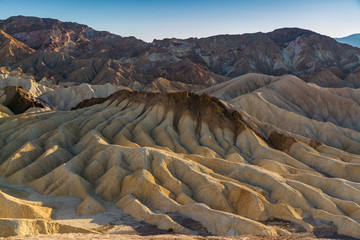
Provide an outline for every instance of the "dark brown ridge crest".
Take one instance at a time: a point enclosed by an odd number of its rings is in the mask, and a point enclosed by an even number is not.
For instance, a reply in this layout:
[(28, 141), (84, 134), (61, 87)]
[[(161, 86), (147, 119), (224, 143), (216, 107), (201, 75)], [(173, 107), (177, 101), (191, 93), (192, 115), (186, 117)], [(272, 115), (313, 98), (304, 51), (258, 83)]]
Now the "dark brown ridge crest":
[(131, 102), (146, 104), (144, 110), (156, 105), (163, 105), (167, 111), (174, 109), (173, 127), (178, 131), (179, 122), (182, 116), (189, 114), (195, 121), (197, 134), (199, 134), (201, 127), (201, 123), (206, 122), (211, 130), (217, 127), (228, 128), (235, 133), (235, 137), (246, 129), (251, 129), (243, 121), (241, 114), (237, 111), (228, 109), (219, 99), (205, 94), (200, 95), (188, 92), (164, 93), (136, 92), (137, 91), (132, 92), (124, 90), (120, 90), (105, 98), (94, 98), (83, 101), (71, 110), (92, 106), (96, 104), (100, 104), (106, 101), (112, 102), (116, 100), (120, 102), (126, 99)]
[[(287, 136), (279, 132), (274, 132), (267, 138), (258, 133), (247, 124), (242, 115), (239, 111), (227, 108), (219, 99), (206, 94), (199, 95), (194, 93), (187, 92), (165, 93), (138, 92), (136, 91), (132, 92), (125, 90), (120, 90), (105, 98), (94, 98), (85, 100), (77, 105), (73, 110), (103, 103), (106, 101), (110, 101), (110, 103), (116, 100), (120, 102), (126, 100), (130, 102), (137, 103), (145, 105), (143, 112), (156, 105), (163, 105), (166, 111), (174, 110), (173, 125), (176, 131), (178, 131), (179, 122), (182, 117), (187, 114), (193, 119), (195, 120), (195, 130), (197, 135), (200, 136), (201, 126), (203, 122), (207, 123), (211, 131), (219, 127), (223, 129), (227, 128), (234, 133), (234, 143), (239, 134), (246, 129), (252, 130), (261, 138), (271, 146), (281, 151), (288, 151), (293, 143), (300, 141), (293, 137)], [(315, 148), (323, 143), (313, 140), (311, 140), (309, 144), (312, 148)]]
[(27, 109), (32, 108), (45, 108), (44, 104), (37, 100), (32, 98), (28, 92), (22, 87), (12, 86), (8, 86), (3, 89), (6, 95), (6, 100), (2, 104), (9, 108), (12, 112), (16, 114), (20, 114), (26, 111)]
[[(200, 137), (201, 126), (204, 122), (208, 124), (210, 131), (212, 131), (217, 128), (225, 129), (226, 128), (234, 133), (234, 143), (238, 135), (243, 131), (247, 129), (252, 131), (266, 142), (272, 147), (281, 151), (288, 151), (293, 143), (300, 141), (293, 137), (287, 136), (279, 132), (275, 131), (267, 138), (251, 127), (245, 122), (247, 122), (241, 112), (227, 107), (218, 99), (206, 94), (199, 95), (194, 93), (187, 92), (165, 93), (138, 92), (136, 91), (132, 92), (125, 90), (120, 90), (105, 98), (94, 98), (85, 100), (77, 105), (73, 110), (103, 103), (106, 101), (110, 101), (110, 103), (117, 101), (121, 102), (125, 100), (134, 103), (144, 104), (145, 106), (143, 112), (156, 105), (161, 105), (165, 107), (165, 111), (174, 110), (173, 125), (176, 131), (178, 131), (179, 122), (182, 117), (187, 114), (194, 120), (196, 134)], [(322, 144), (312, 139), (309, 144), (313, 149)]]
[[(275, 148), (281, 151), (288, 152), (290, 148), (292, 145), (293, 144), (297, 142), (301, 142), (299, 140), (293, 137), (287, 136), (278, 132), (273, 132), (268, 138), (268, 143), (272, 145)], [(310, 140), (310, 141), (309, 145), (313, 148), (315, 149), (319, 146), (323, 144), (322, 143), (315, 140)]]

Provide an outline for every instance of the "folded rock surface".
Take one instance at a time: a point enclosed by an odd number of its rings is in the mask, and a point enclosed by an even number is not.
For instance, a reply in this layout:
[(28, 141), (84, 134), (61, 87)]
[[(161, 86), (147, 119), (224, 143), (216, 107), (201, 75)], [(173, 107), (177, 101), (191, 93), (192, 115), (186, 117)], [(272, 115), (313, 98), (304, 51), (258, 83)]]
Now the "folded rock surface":
[[(168, 213), (182, 214), (199, 222), (212, 234), (221, 235), (259, 234), (271, 236), (290, 235), (288, 230), (275, 226), (268, 226), (264, 223), (277, 219), (289, 222), (299, 231), (309, 231), (326, 226), (341, 234), (360, 238), (359, 224), (360, 218), (360, 179), (358, 175), (360, 164), (360, 155), (347, 153), (351, 145), (331, 147), (331, 138), (319, 141), (269, 126), (244, 112), (232, 109), (228, 104), (208, 95), (198, 95), (190, 93), (146, 93), (119, 91), (106, 98), (86, 100), (73, 111), (49, 111), (45, 113), (30, 112), (19, 115), (0, 118), (1, 139), (0, 144), (0, 175), (7, 181), (14, 184), (25, 183), (46, 196), (74, 196), (82, 199), (77, 212), (84, 214), (103, 211), (102, 201), (112, 202), (123, 211), (137, 219), (156, 225), (160, 228), (181, 233), (197, 233), (169, 219)], [(337, 129), (345, 128), (335, 125)]]

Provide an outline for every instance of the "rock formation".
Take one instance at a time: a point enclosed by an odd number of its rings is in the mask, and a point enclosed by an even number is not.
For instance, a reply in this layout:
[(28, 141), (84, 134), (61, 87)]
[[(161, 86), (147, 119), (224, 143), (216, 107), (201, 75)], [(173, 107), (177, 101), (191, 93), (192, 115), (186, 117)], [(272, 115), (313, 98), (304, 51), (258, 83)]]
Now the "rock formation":
[(69, 110), (74, 107), (81, 102), (87, 99), (96, 98), (104, 98), (121, 89), (126, 89), (131, 90), (122, 86), (114, 85), (108, 83), (103, 85), (96, 85), (82, 84), (78, 86), (60, 88), (56, 90), (47, 92), (38, 97), (38, 99), (47, 104), (51, 107), (55, 109), (64, 110)]
[(41, 102), (33, 98), (22, 87), (9, 86), (0, 90), (0, 104), (5, 106), (6, 107), (11, 110), (12, 113), (17, 114), (22, 113), (29, 109), (30, 108), (45, 108), (45, 105)]
[[(72, 111), (51, 111), (46, 114), (34, 113), (0, 118), (1, 143), (0, 154), (0, 175), (10, 184), (26, 184), (46, 196), (74, 196), (83, 200), (76, 211), (83, 215), (104, 211), (103, 201), (111, 202), (127, 214), (165, 230), (171, 229), (179, 233), (197, 233), (171, 220), (169, 213), (182, 214), (201, 223), (210, 233), (220, 235), (260, 234), (271, 236), (292, 234), (288, 229), (263, 224), (274, 219), (280, 219), (297, 226), (298, 231), (312, 231), (317, 228), (333, 226), (337, 233), (359, 238), (360, 187), (359, 182), (360, 156), (345, 151), (350, 145), (335, 148), (330, 146), (339, 141), (334, 133), (329, 132), (326, 143), (293, 134), (271, 127), (217, 99), (208, 95), (198, 95), (191, 93), (146, 93), (119, 91), (104, 99), (87, 100)], [(260, 78), (259, 86), (268, 81), (276, 83), (277, 77)]]
[(360, 127), (359, 123), (360, 111), (359, 100), (360, 94), (359, 89), (343, 88), (321, 88), (316, 85), (306, 83), (298, 78), (290, 75), (281, 77), (276, 77), (257, 74), (249, 74), (234, 79), (227, 82), (210, 88), (203, 91), (226, 101), (258, 120), (261, 124), (266, 123), (270, 127), (275, 127), (294, 134), (325, 143), (330, 146), (342, 149), (356, 154), (360, 154)]
[(61, 87), (52, 83), (48, 83), (45, 81), (36, 82), (33, 76), (25, 74), (20, 71), (16, 70), (11, 71), (10, 72), (8, 68), (0, 68), (0, 89), (9, 86), (21, 87), (28, 92), (31, 96), (36, 97), (38, 97), (43, 94), (52, 91), (57, 88)]

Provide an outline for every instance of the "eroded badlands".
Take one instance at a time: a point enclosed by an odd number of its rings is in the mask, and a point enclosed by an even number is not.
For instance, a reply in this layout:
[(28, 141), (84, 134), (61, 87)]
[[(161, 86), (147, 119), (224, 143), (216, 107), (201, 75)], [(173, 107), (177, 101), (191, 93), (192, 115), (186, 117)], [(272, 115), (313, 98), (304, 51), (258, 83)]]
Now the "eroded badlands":
[[(294, 133), (280, 127), (284, 124), (267, 123), (251, 116), (234, 102), (234, 106), (207, 95), (198, 95), (190, 93), (144, 93), (120, 91), (105, 99), (90, 99), (78, 105), (78, 109), (71, 111), (59, 111), (30, 109), (23, 114), (0, 117), (0, 173), (5, 185), (30, 187), (45, 197), (75, 197), (81, 200), (76, 208), (76, 213), (80, 216), (99, 214), (108, 211), (110, 205), (134, 218), (167, 231), (184, 234), (204, 234), (204, 231), (174, 220), (174, 214), (198, 222), (208, 234), (233, 236), (245, 234), (255, 234), (269, 236), (286, 236), (298, 232), (311, 232), (317, 229), (327, 228), (339, 234), (360, 238), (360, 158), (357, 151), (357, 126), (353, 124), (351, 129), (335, 119), (334, 130), (344, 129), (344, 137), (339, 138), (334, 135), (315, 139), (308, 134)], [(57, 209), (38, 201), (23, 200), (22, 196), (15, 197), (1, 191), (0, 204), (7, 207), (0, 210), (1, 236), (23, 235), (40, 233), (99, 232), (93, 229), (74, 226), (54, 221)], [(309, 126), (316, 120), (308, 119), (302, 124)], [(274, 221), (289, 223), (282, 225), (269, 224)], [(355, 132), (351, 141), (347, 140), (351, 131)], [(313, 136), (323, 136), (321, 130)]]

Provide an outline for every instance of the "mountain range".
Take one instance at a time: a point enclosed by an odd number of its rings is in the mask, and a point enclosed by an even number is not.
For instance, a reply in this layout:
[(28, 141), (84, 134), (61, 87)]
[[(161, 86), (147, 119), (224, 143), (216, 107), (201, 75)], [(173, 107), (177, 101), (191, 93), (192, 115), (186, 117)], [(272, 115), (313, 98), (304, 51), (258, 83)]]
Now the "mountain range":
[(341, 38), (335, 38), (338, 42), (348, 44), (352, 46), (360, 48), (360, 34), (354, 34)]
[(2, 37), (1, 45), (11, 42), (12, 54), (2, 61), (13, 69), (20, 69), (25, 73), (35, 76), (36, 81), (43, 79), (48, 79), (56, 83), (78, 84), (82, 83), (97, 84), (114, 83), (140, 90), (160, 78), (173, 82), (179, 82), (207, 87), (247, 73), (261, 73), (279, 76), (285, 74), (292, 74), (310, 82), (323, 86), (344, 87), (358, 87), (360, 49), (342, 44), (331, 38), (306, 30), (291, 28), (279, 29), (269, 33), (260, 33), (237, 35), (222, 35), (205, 38), (173, 39), (155, 40), (150, 44), (132, 37), (125, 38), (106, 32), (97, 31), (87, 26), (75, 23), (63, 22), (58, 20), (19, 16), (0, 21), (0, 26)]

